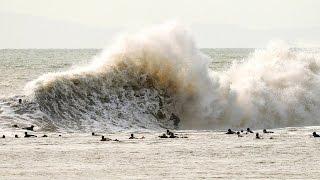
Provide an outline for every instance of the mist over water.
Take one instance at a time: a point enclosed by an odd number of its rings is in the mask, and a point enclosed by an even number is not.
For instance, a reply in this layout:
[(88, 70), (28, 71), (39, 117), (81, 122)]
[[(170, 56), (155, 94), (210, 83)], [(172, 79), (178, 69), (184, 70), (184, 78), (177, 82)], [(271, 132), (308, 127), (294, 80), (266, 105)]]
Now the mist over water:
[(212, 60), (198, 49), (190, 33), (182, 26), (175, 24), (166, 24), (144, 30), (134, 35), (122, 36), (115, 44), (108, 48), (86, 65), (77, 66), (62, 72), (44, 74), (26, 85), (25, 103), (21, 105), (15, 104), (16, 98), (3, 99), (1, 119), (10, 118), (12, 122), (25, 123), (34, 123), (45, 130), (86, 131), (96, 130), (105, 131), (139, 130), (143, 129), (156, 130), (162, 128), (175, 128), (174, 123), (170, 118), (172, 113), (178, 115), (181, 120), (178, 128), (185, 129), (216, 129), (230, 127), (274, 128), (278, 127), (291, 126), (319, 125), (320, 88), (319, 81), (320, 57), (318, 51), (306, 51), (289, 48), (285, 43), (280, 42), (272, 43), (264, 49), (254, 51), (248, 57), (235, 61), (226, 57), (232, 65), (218, 65), (218, 61)]

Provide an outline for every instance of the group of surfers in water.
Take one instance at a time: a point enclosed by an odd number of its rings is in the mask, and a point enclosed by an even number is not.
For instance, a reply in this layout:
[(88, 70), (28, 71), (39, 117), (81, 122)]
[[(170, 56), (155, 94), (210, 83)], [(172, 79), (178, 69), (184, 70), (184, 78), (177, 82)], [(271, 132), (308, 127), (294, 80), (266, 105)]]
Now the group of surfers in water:
[[(230, 129), (227, 130), (226, 134), (237, 134), (238, 137), (243, 137), (243, 134), (248, 134), (255, 133), (249, 128), (248, 127), (245, 133), (244, 130), (238, 131), (237, 132), (233, 131)], [(262, 138), (259, 133), (256, 133), (256, 139), (260, 139)], [(275, 133), (271, 131), (268, 131), (265, 129), (263, 129), (263, 133)]]
[[(244, 130), (238, 131), (236, 132), (230, 129), (227, 130), (226, 134), (237, 134), (238, 137), (243, 137), (243, 134), (246, 134), (255, 133), (249, 128), (248, 127), (245, 133)], [(166, 133), (161, 134), (163, 135), (157, 136), (160, 138), (179, 138), (177, 135), (172, 132), (168, 129), (167, 129)], [(179, 126), (178, 125), (180, 121), (179, 117), (174, 114), (172, 114), (170, 118), (170, 120), (173, 120), (175, 126)], [(102, 135), (100, 141), (118, 141), (120, 140), (116, 139), (113, 140)], [(30, 131), (34, 131), (34, 125), (30, 125), (32, 126), (20, 128), (22, 129)], [(24, 135), (25, 138), (36, 137), (38, 136), (32, 134), (28, 134), (28, 132), (25, 132)], [(130, 139), (144, 139), (145, 137), (143, 136), (140, 138), (135, 137), (134, 134), (131, 134), (129, 138)], [(271, 133), (275, 133), (274, 132), (263, 129), (263, 133), (267, 134)], [(314, 137), (320, 137), (320, 135), (315, 132), (313, 132), (312, 135)], [(262, 139), (262, 138), (258, 132), (256, 134), (256, 139)], [(96, 134), (93, 132), (92, 131), (92, 136), (101, 136), (97, 134)], [(18, 103), (21, 104), (22, 104), (22, 99), (18, 99)], [(11, 127), (18, 128), (19, 128), (19, 126), (15, 124)], [(15, 138), (19, 138), (20, 137), (16, 134), (15, 133)], [(2, 134), (2, 138), (6, 138), (6, 136)], [(44, 134), (42, 137), (48, 137), (48, 136)], [(188, 137), (182, 136), (181, 138), (186, 138)], [(61, 135), (58, 136), (61, 137)]]
[[(249, 128), (248, 127), (245, 133), (244, 130), (238, 131), (236, 132), (230, 129), (229, 128), (225, 134), (237, 134), (238, 137), (243, 137), (243, 134), (246, 134), (255, 133)], [(269, 131), (265, 129), (263, 129), (263, 133), (267, 134), (271, 133), (275, 133), (273, 131)], [(261, 137), (260, 135), (257, 131), (256, 135), (256, 139), (262, 139), (262, 135)], [(315, 132), (313, 132), (312, 135), (314, 137), (320, 137), (320, 135)], [(272, 137), (269, 138), (272, 139)]]
[[(177, 136), (177, 134), (175, 134), (171, 131), (167, 129), (166, 133), (164, 133), (161, 135), (157, 137), (162, 138), (189, 138), (185, 136), (178, 137), (180, 136)], [(106, 137), (102, 135), (100, 141), (120, 141), (117, 139), (113, 139), (115, 140)], [(134, 134), (130, 134), (130, 137), (127, 139), (145, 139), (145, 137), (143, 136), (139, 138), (140, 137), (135, 137)], [(96, 133), (92, 132), (92, 136), (101, 136), (97, 134)]]
[[(239, 137), (243, 137), (244, 134), (248, 134), (255, 133), (249, 128), (248, 127), (246, 131), (243, 130), (239, 131), (236, 132), (230, 129), (229, 128), (225, 134), (235, 134)], [(157, 137), (162, 138), (187, 138), (189, 137), (183, 136), (179, 137), (179, 136), (168, 129), (165, 131), (167, 132)], [(100, 141), (120, 141), (117, 139), (111, 139), (106, 137), (102, 135)], [(34, 125), (30, 125), (32, 126), (20, 128), (22, 129), (30, 131), (34, 131)], [(27, 132), (25, 132), (24, 135), (25, 138), (37, 137), (36, 135), (30, 134)], [(130, 139), (145, 139), (145, 137), (143, 136), (139, 138), (134, 136), (134, 134), (131, 134), (129, 138)], [(273, 131), (269, 131), (265, 129), (263, 129), (263, 133), (267, 134), (274, 133)], [(320, 137), (320, 135), (313, 131), (312, 136), (316, 138), (319, 137)], [(255, 138), (256, 136), (256, 139), (263, 139), (257, 131)], [(101, 136), (97, 134), (93, 132), (92, 132), (91, 136)], [(11, 127), (18, 128), (19, 128), (19, 126), (15, 124)], [(14, 138), (18, 138), (20, 137), (16, 134), (15, 134)], [(48, 137), (45, 133), (44, 135), (40, 137)], [(6, 138), (6, 136), (2, 134), (2, 138)], [(58, 136), (61, 137), (61, 135)], [(273, 137), (269, 138), (272, 139), (272, 138)]]
[[(28, 138), (37, 137), (37, 136), (33, 134), (29, 134), (27, 131), (25, 132), (24, 133), (24, 138)], [(32, 125), (28, 127), (26, 127), (20, 128), (26, 130), (30, 131), (34, 131), (34, 127), (36, 126)], [(14, 128), (19, 128), (19, 126), (15, 124), (11, 126)], [(14, 137), (16, 138), (20, 138), (19, 137), (16, 133)], [(45, 134), (40, 137), (49, 137)], [(6, 136), (4, 135), (2, 135), (2, 138), (6, 138)], [(58, 136), (61, 137), (61, 135)]]

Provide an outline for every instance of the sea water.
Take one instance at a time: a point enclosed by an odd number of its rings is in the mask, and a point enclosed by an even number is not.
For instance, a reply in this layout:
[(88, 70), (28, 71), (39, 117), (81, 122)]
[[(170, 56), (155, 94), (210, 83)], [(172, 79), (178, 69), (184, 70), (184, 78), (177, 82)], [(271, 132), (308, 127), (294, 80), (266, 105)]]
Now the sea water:
[[(271, 128), (297, 126), (319, 125), (320, 91), (320, 60), (318, 50), (294, 49), (283, 43), (271, 43), (264, 48), (258, 49), (202, 49), (198, 48), (191, 34), (179, 25), (166, 24), (147, 29), (135, 34), (122, 37), (112, 45), (104, 50), (95, 49), (59, 50), (1, 50), (1, 82), (0, 87), (2, 94), (1, 105), (1, 125), (8, 127), (13, 123), (22, 124), (36, 124), (41, 130), (88, 131), (96, 130), (110, 132), (128, 130), (158, 130), (162, 128), (195, 129), (217, 129), (229, 127), (238, 128), (248, 127), (257, 128)], [(171, 118), (173, 114), (180, 118), (178, 128)], [(19, 98), (23, 100), (22, 104), (17, 103)]]

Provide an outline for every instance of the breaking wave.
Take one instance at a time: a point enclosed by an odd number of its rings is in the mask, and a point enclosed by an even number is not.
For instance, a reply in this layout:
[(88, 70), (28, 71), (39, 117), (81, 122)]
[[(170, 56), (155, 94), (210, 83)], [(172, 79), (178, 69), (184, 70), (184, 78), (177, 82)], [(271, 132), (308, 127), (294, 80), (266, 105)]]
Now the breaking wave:
[[(271, 128), (289, 126), (319, 125), (320, 107), (320, 57), (318, 53), (292, 49), (280, 43), (273, 43), (265, 49), (257, 50), (244, 60), (234, 62), (231, 67), (222, 72), (213, 72), (208, 66), (210, 59), (198, 50), (189, 32), (178, 24), (166, 24), (145, 30), (135, 35), (122, 37), (111, 47), (93, 59), (91, 63), (85, 66), (73, 68), (65, 72), (53, 73), (46, 74), (26, 85), (27, 94), (24, 98), (28, 100), (21, 106), (14, 104), (14, 98), (6, 101), (18, 118), (34, 123), (45, 130), (88, 131), (96, 130), (103, 131), (114, 131), (144, 129), (156, 130), (160, 128), (202, 129), (213, 129), (233, 127)], [(180, 118), (179, 124), (172, 117), (173, 113)]]

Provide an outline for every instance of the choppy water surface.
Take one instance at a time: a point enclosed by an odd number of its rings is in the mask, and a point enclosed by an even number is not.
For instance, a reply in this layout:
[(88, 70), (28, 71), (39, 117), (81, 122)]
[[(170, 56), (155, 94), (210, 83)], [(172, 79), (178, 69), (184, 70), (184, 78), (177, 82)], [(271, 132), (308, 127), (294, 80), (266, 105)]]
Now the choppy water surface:
[(64, 70), (74, 65), (77, 65), (89, 62), (92, 58), (94, 56), (102, 50), (94, 49), (1, 49), (0, 52), (0, 91), (2, 96), (21, 94), (25, 85), (29, 81), (31, 81), (44, 73), (53, 72)]

